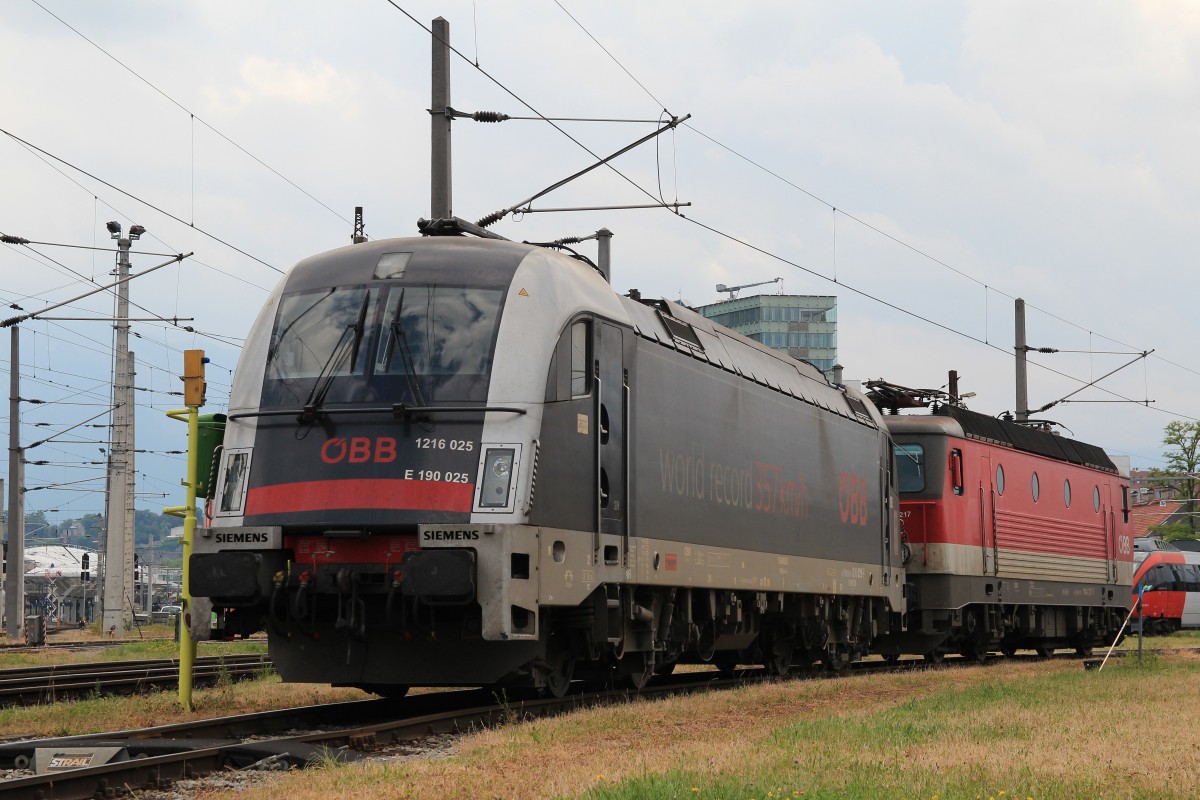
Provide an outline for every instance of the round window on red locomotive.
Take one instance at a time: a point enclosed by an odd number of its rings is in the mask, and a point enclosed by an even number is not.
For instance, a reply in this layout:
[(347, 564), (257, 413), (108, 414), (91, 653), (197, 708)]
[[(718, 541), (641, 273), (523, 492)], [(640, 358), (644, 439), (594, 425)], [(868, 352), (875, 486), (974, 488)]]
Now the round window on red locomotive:
[(997, 465), (996, 472), (996, 486), (997, 494), (1002, 496), (1004, 492), (1004, 473), (1002, 465)]
[(1064, 501), (1066, 506), (1069, 507), (1071, 503), (1071, 488), (1069, 480), (1064, 480)]
[(1040, 491), (1038, 474), (1035, 471), (1032, 475), (1031, 487), (1032, 491), (1032, 497), (1035, 503), (1039, 500)]
[(1100, 512), (1100, 494), (1098, 486), (1094, 486), (1093, 498), (1094, 508), (1096, 512)]

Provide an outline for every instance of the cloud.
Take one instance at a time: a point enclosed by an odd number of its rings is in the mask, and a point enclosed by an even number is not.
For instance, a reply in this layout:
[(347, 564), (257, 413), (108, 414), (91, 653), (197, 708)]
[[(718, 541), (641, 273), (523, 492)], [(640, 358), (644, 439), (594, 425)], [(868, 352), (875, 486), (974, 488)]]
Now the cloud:
[(231, 99), (240, 105), (247, 106), (260, 101), (278, 101), (303, 106), (312, 106), (335, 103), (356, 91), (353, 81), (326, 62), (316, 59), (303, 63), (275, 60), (256, 55), (244, 58), (239, 69), (240, 85), (224, 88), (210, 88), (208, 95), (210, 104), (221, 106), (228, 104)]

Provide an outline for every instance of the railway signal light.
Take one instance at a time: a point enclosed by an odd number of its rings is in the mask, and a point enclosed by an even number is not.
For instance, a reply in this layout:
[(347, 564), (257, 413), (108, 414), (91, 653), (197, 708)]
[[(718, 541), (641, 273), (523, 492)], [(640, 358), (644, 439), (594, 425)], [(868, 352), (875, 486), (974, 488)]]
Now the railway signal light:
[(90, 554), (84, 553), (81, 559), (81, 581), (87, 581), (90, 579)]
[(204, 364), (209, 361), (202, 350), (184, 350), (184, 373), (183, 377), (185, 406), (200, 406), (204, 405), (206, 387)]

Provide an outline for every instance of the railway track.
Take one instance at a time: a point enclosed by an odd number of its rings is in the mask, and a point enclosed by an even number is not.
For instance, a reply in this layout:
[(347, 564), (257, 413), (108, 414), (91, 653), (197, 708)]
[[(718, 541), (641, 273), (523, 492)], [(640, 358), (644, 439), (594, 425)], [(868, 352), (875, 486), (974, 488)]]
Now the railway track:
[[(154, 659), (135, 661), (116, 661), (8, 669), (0, 670), (0, 706), (17, 706), (60, 701), (95, 695), (130, 694), (175, 687), (178, 680), (179, 663), (177, 659)], [(210, 685), (223, 680), (240, 680), (259, 675), (271, 669), (269, 657), (260, 654), (209, 656), (197, 658), (194, 665), (193, 680), (197, 686)]]
[[(0, 744), (0, 770), (26, 770), (56, 754), (67, 754), (81, 762), (104, 748), (116, 748), (122, 760), (46, 774), (27, 775), (0, 782), (0, 795), (17, 800), (70, 800), (106, 796), (115, 791), (161, 788), (180, 779), (198, 777), (219, 770), (265, 764), (279, 768), (304, 767), (316, 761), (351, 761), (369, 757), (371, 753), (440, 734), (452, 734), (605, 705), (691, 693), (731, 689), (775, 679), (759, 669), (739, 671), (732, 677), (713, 672), (685, 673), (660, 678), (639, 691), (576, 684), (564, 699), (542, 698), (531, 690), (497, 691), (486, 689), (442, 691), (395, 699), (368, 700), (255, 713), (134, 730)], [(978, 665), (964, 658), (948, 657), (943, 665), (931, 665), (919, 659), (858, 662), (849, 670), (856, 673), (902, 669), (942, 669), (956, 664)], [(1063, 653), (1054, 658), (1079, 660), (1079, 655)]]
[[(101, 640), (89, 640), (54, 642), (49, 642), (39, 645), (29, 645), (22, 642), (0, 642), (0, 653), (43, 652), (61, 650), (65, 651), (89, 649), (101, 649), (134, 643), (134, 640), (99, 639)], [(173, 637), (152, 637), (136, 640), (137, 643), (168, 641), (174, 641)]]
[(118, 748), (128, 760), (0, 781), (0, 793), (15, 800), (83, 800), (121, 790), (160, 788), (176, 780), (266, 762), (284, 767), (303, 767), (314, 760), (359, 760), (373, 751), (437, 734), (456, 733), (635, 699), (744, 687), (747, 678), (720, 678), (708, 673), (674, 676), (640, 690), (579, 688), (562, 699), (540, 698), (531, 691), (497, 695), (488, 690), (447, 691), (392, 700), (372, 700), (260, 713), (131, 731), (4, 744), (0, 746), (0, 769), (27, 769), (57, 754), (83, 759), (106, 748)]

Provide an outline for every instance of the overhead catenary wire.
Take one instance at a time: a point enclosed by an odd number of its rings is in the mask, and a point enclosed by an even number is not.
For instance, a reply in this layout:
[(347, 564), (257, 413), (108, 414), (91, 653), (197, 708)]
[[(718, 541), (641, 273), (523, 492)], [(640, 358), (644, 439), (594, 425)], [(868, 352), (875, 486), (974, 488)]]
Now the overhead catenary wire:
[[(443, 42), (448, 49), (479, 72), (496, 86), (568, 139), (594, 158), (600, 160), (600, 156), (553, 121), (548, 120), (544, 115), (512, 90), (477, 64), (473, 63), (468, 57), (448, 42)], [(393, 0), (384, 0), (432, 37), (434, 34), (432, 30)], [(610, 163), (604, 163), (606, 167), (652, 200), (656, 199), (653, 194), (638, 184)]]
[[(89, 188), (82, 184), (31, 146), (21, 145), (36, 158), (93, 198), (94, 211), (93, 216), (93, 237), (97, 228), (95, 208), (100, 202), (124, 218), (129, 219), (130, 215), (102, 200)], [(265, 292), (270, 292), (267, 288), (196, 258), (192, 258), (193, 263)], [(145, 235), (163, 244), (168, 244), (160, 237), (152, 232)], [(93, 251), (93, 277), (88, 280), (94, 283), (94, 276), (95, 264)], [(190, 222), (188, 227), (194, 227)]]
[(284, 274), (284, 271), (238, 247), (216, 235), (200, 227), (190, 223), (178, 216), (93, 174), (74, 164), (20, 137), (5, 129), (0, 128), (0, 132), (18, 142), (31, 148), (125, 196), (130, 198), (163, 215), (244, 256), (280, 274)]
[[(691, 130), (715, 145), (831, 209), (835, 217), (839, 213), (903, 247), (984, 288), (986, 310), (986, 292), (990, 290), (1015, 301), (1015, 296), (998, 289), (938, 258), (846, 211), (696, 128), (694, 124), (685, 123), (681, 127)], [(800, 265), (691, 217), (680, 213), (679, 216), (716, 234), (840, 286), (845, 286), (855, 293), (920, 320), (969, 339), (1006, 354), (1011, 352), (993, 344), (986, 338), (982, 339), (928, 318), (839, 281), (835, 274), (833, 278)], [(659, 106), (664, 104), (639, 80), (576, 18), (555, 0), (564, 13), (591, 39)], [(1034, 361), (1035, 366), (1087, 386), (1089, 382)], [(1148, 401), (1138, 401), (1102, 387), (1095, 387), (1126, 402), (1148, 406)], [(1200, 422), (1200, 418), (1155, 406), (1156, 411)], [(1026, 304), (1056, 319), (1084, 330), (1089, 329), (1056, 316), (1031, 304)], [(1133, 350), (1133, 346), (1108, 337), (1102, 337)]]
[[(998, 288), (887, 232), (859, 217), (846, 211), (755, 160), (732, 148), (697, 128), (693, 122), (680, 126), (692, 131), (715, 145), (830, 209), (835, 217), (838, 213), (922, 257), (982, 287), (987, 291), (992, 291), (1014, 301), (1015, 296)], [(635, 83), (660, 107), (665, 105), (639, 79), (572, 14), (558, 1), (554, 3)], [(1026, 306), (1062, 323), (1092, 334), (1091, 329), (1057, 315), (1046, 309), (1027, 301)], [(1154, 353), (1151, 357), (1196, 375), (1200, 375), (1200, 370), (1184, 366)], [(1142, 349), (1122, 341), (1097, 333), (1100, 337), (1137, 353)]]
[[(47, 8), (38, 0), (31, 0), (36, 5), (135, 77), (187, 114), (193, 123), (197, 121), (225, 141), (344, 222), (349, 224), (350, 220), (329, 206), (221, 131), (200, 117), (146, 78)], [(192, 203), (194, 211), (194, 163), (193, 166), (193, 196)]]

